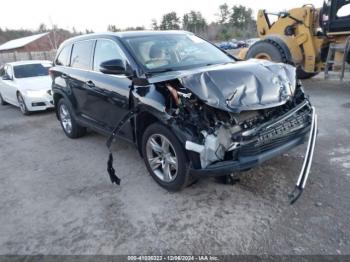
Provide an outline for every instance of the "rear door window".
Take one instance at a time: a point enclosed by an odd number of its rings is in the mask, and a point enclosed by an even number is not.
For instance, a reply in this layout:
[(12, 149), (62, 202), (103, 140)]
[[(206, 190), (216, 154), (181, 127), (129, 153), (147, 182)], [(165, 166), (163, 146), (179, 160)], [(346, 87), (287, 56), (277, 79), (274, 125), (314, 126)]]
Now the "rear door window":
[(71, 59), (71, 67), (87, 70), (91, 69), (91, 56), (94, 43), (94, 40), (88, 40), (86, 41), (81, 41), (74, 44), (73, 47)]

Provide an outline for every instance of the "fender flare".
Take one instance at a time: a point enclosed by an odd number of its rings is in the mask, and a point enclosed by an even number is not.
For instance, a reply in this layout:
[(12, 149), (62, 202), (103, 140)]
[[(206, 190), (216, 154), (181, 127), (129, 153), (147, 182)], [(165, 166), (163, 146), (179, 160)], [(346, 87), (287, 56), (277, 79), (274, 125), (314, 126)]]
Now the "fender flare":
[[(70, 99), (69, 100), (69, 96), (63, 91), (60, 89), (55, 88), (51, 89), (53, 90), (53, 98), (55, 110), (55, 113), (58, 120), (59, 120), (59, 117), (57, 108), (57, 104), (58, 100), (55, 99), (55, 94), (57, 94), (64, 98), (67, 102), (68, 103), (73, 107), (73, 106)], [(73, 110), (74, 117), (76, 117), (75, 113)]]
[[(166, 101), (164, 97), (161, 93), (157, 91), (154, 85), (150, 85), (147, 92), (141, 96), (135, 89), (132, 92), (133, 107), (138, 107), (138, 114), (134, 118), (133, 131), (135, 135), (135, 142), (139, 152), (142, 157), (141, 147), (141, 143), (140, 139), (138, 135), (138, 124), (141, 119), (139, 115), (145, 113), (152, 117), (156, 121), (162, 124), (171, 130), (175, 136), (179, 141), (185, 148), (186, 141), (193, 137), (193, 134), (190, 134), (188, 130), (184, 130), (179, 127), (175, 122), (172, 116), (168, 115), (165, 111), (166, 105)], [(193, 163), (197, 162), (196, 161), (193, 155), (192, 155), (185, 149), (186, 157)], [(153, 99), (157, 99), (155, 103)]]
[(143, 105), (137, 108), (139, 113), (134, 117), (134, 130), (136, 137), (135, 136), (135, 141), (138, 147), (140, 148), (141, 144), (141, 142), (138, 138), (137, 131), (138, 133), (138, 123), (143, 120), (145, 120), (139, 115), (142, 114), (146, 114), (153, 118), (155, 120), (151, 122), (158, 122), (162, 124), (171, 130), (175, 136), (180, 142), (180, 143), (185, 144), (186, 140), (188, 140), (194, 134), (188, 134), (182, 130), (182, 129), (177, 126), (172, 116), (170, 116), (166, 117), (166, 113), (162, 112), (160, 112), (155, 108), (149, 105)]

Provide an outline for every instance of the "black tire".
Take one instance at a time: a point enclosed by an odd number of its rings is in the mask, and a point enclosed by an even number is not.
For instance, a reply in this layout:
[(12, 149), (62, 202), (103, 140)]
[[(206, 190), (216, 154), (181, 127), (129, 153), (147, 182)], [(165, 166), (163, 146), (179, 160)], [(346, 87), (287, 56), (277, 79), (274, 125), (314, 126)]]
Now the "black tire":
[[(147, 127), (142, 137), (142, 154), (147, 168), (149, 172), (155, 181), (161, 186), (169, 191), (179, 191), (184, 188), (192, 182), (190, 178), (189, 169), (189, 162), (186, 156), (185, 150), (173, 133), (169, 129), (163, 125), (159, 123), (155, 123)], [(150, 138), (159, 135), (160, 135), (166, 138), (171, 145), (173, 149), (175, 154), (174, 154), (177, 159), (177, 172), (174, 180), (169, 182), (165, 182), (157, 176), (151, 167), (147, 155), (147, 143)]]
[[(270, 58), (266, 60), (268, 60), (280, 63), (286, 63), (290, 64), (291, 63), (290, 58), (288, 60), (288, 57), (282, 47), (280, 47), (277, 43), (269, 41), (260, 41), (251, 46), (247, 53), (247, 58), (259, 58), (267, 56)], [(318, 74), (319, 73), (309, 73), (305, 72), (302, 68), (298, 67), (296, 72), (298, 80), (299, 79), (308, 79)]]
[[(74, 139), (77, 138), (84, 136), (86, 133), (86, 127), (80, 126), (77, 122), (74, 117), (73, 110), (70, 104), (64, 99), (60, 99), (57, 105), (57, 111), (59, 118), (60, 123), (63, 130), (67, 137)], [(67, 123), (68, 119), (64, 117), (64, 116), (61, 110), (63, 110), (63, 109), (66, 111), (70, 118), (71, 123), (71, 127), (69, 129), (65, 124)]]
[(0, 105), (7, 105), (8, 104), (3, 98), (0, 92)]
[(25, 103), (25, 101), (22, 95), (20, 94), (22, 93), (17, 93), (17, 98), (19, 105), (21, 111), (23, 115), (27, 116), (31, 114), (31, 113), (28, 109)]
[(317, 75), (319, 73), (317, 72), (311, 73), (305, 72), (302, 68), (298, 67), (296, 71), (297, 77), (299, 79), (309, 79)]
[(258, 41), (258, 42), (251, 46), (248, 51), (246, 55), (247, 59), (254, 58), (263, 59), (268, 56), (269, 58), (268, 60), (276, 62), (280, 62), (287, 63), (286, 58), (284, 53), (282, 49), (281, 49), (276, 45), (272, 44), (271, 42), (265, 41)]

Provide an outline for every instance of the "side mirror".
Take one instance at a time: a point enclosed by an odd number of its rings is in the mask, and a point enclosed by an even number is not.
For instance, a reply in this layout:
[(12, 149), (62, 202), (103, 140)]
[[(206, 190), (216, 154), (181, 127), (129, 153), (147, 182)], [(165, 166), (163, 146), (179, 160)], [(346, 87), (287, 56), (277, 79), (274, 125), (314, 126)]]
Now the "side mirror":
[(2, 80), (13, 80), (13, 78), (6, 74), (2, 76)]
[(118, 75), (127, 74), (129, 73), (124, 62), (120, 59), (115, 59), (111, 60), (105, 61), (100, 64), (100, 71), (105, 74), (111, 74)]

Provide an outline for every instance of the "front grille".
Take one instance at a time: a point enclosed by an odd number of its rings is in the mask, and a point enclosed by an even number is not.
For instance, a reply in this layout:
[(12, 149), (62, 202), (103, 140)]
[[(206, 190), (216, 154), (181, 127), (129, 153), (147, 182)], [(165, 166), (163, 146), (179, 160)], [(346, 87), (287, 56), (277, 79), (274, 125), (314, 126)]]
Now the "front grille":
[(240, 156), (248, 156), (257, 155), (281, 146), (286, 143), (296, 138), (303, 136), (308, 132), (310, 128), (311, 120), (310, 110), (308, 109), (296, 113), (287, 119), (280, 123), (267, 129), (262, 131), (257, 134), (253, 138), (249, 138), (250, 143), (248, 143), (240, 147), (239, 152)]
[(47, 105), (44, 103), (46, 102), (35, 102), (37, 103), (32, 103), (32, 107), (43, 106)]

